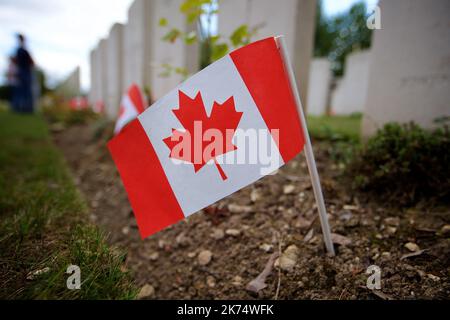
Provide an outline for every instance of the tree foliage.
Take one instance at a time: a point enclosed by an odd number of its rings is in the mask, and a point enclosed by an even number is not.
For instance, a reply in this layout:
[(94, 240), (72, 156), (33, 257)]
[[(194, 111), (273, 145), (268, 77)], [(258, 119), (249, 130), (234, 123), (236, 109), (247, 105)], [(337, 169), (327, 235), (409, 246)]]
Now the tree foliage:
[[(196, 23), (196, 29), (193, 31), (186, 32), (172, 26), (166, 17), (162, 17), (159, 21), (159, 26), (167, 29), (167, 31), (161, 40), (172, 43), (178, 41), (182, 41), (187, 45), (198, 45), (200, 48), (200, 68), (203, 68), (226, 55), (230, 49), (237, 48), (250, 42), (252, 37), (256, 34), (258, 28), (251, 28), (245, 24), (238, 26), (229, 37), (214, 33), (212, 22), (214, 16), (218, 14), (218, 5), (217, 0), (185, 0), (180, 6), (179, 10), (186, 18), (187, 23)], [(187, 69), (166, 64), (163, 66), (164, 72), (160, 75), (167, 76), (173, 73), (180, 74), (185, 77), (188, 75)]]
[(328, 57), (332, 64), (332, 69), (336, 75), (342, 75), (346, 56), (354, 50), (369, 48), (371, 44), (371, 38), (372, 30), (367, 28), (366, 23), (368, 17), (366, 5), (363, 2), (354, 4), (349, 11), (332, 17), (327, 17), (323, 14), (322, 1), (318, 1), (318, 7), (316, 11), (316, 25), (315, 40), (314, 55), (318, 57)]

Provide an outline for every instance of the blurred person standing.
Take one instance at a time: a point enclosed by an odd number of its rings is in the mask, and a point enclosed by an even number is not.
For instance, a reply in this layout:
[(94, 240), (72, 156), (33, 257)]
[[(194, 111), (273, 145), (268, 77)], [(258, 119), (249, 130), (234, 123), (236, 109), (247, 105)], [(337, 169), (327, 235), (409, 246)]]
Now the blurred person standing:
[(8, 99), (10, 102), (11, 107), (15, 110), (17, 109), (16, 95), (15, 91), (17, 90), (18, 81), (18, 77), (16, 60), (14, 56), (10, 56), (12, 57), (9, 57), (9, 62), (6, 76), (7, 74), (8, 95)]
[(19, 46), (16, 52), (15, 61), (17, 68), (17, 83), (13, 92), (12, 105), (14, 111), (19, 112), (28, 113), (32, 113), (34, 108), (33, 87), (33, 76), (34, 62), (30, 54), (25, 47), (25, 37), (21, 34), (17, 35)]

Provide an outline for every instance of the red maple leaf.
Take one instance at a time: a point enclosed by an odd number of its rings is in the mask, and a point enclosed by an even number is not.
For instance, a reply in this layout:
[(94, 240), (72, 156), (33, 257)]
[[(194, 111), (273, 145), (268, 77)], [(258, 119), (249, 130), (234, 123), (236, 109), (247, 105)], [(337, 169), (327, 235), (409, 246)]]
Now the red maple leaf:
[(214, 102), (210, 116), (207, 115), (205, 109), (200, 90), (193, 100), (179, 89), (179, 109), (172, 110), (186, 131), (172, 129), (172, 135), (163, 140), (171, 151), (169, 157), (185, 161), (193, 164), (195, 172), (198, 172), (208, 161), (213, 160), (223, 180), (228, 178), (217, 161), (216, 157), (226, 153), (238, 149), (232, 142), (232, 139), (243, 113), (236, 111), (233, 96), (229, 98), (222, 104)]

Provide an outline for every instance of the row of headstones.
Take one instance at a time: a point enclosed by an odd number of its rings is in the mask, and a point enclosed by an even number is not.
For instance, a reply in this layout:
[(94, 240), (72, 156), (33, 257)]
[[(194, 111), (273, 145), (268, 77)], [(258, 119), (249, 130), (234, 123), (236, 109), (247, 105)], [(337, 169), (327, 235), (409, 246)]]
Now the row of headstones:
[(369, 51), (355, 52), (347, 58), (344, 77), (338, 81), (333, 91), (330, 63), (327, 59), (314, 59), (311, 66), (308, 106), (310, 114), (323, 114), (327, 111), (332, 114), (350, 114), (356, 112), (363, 112), (362, 132), (363, 136), (370, 136), (385, 123), (394, 121), (403, 123), (413, 121), (427, 128), (435, 127), (437, 118), (450, 117), (450, 1), (446, 0), (421, 1), (417, 0), (403, 0), (389, 1), (381, 0), (379, 4), (382, 29), (374, 31), (372, 47)]
[[(284, 33), (297, 78), (302, 100), (312, 111), (314, 107), (306, 96), (319, 94), (324, 104), (332, 104), (337, 114), (362, 110), (364, 115), (362, 130), (363, 135), (371, 135), (386, 122), (393, 121), (403, 122), (414, 121), (426, 127), (432, 127), (436, 118), (450, 115), (450, 31), (449, 24), (450, 0), (434, 0), (426, 1), (412, 0), (380, 1), (382, 30), (375, 30), (370, 53), (350, 55), (345, 76), (338, 85), (331, 98), (323, 87), (328, 81), (310, 79), (309, 70), (313, 41), (315, 9), (315, 0), (284, 0), (282, 6), (278, 1), (266, 0), (220, 0), (218, 30), (221, 35), (228, 36), (235, 28), (245, 23), (251, 27), (259, 26), (257, 39)], [(127, 25), (114, 24), (107, 40), (102, 40), (91, 54), (91, 102), (103, 100), (109, 117), (114, 118), (118, 111), (121, 95), (132, 82), (150, 89), (154, 99), (161, 97), (180, 82), (181, 77), (174, 76), (167, 78), (160, 77), (161, 67), (164, 63), (187, 68), (191, 73), (197, 70), (198, 52), (194, 46), (186, 46), (181, 41), (173, 44), (161, 41), (166, 30), (158, 26), (159, 18), (168, 17), (171, 25), (183, 31), (193, 27), (187, 25), (184, 17), (179, 11), (180, 0), (136, 0), (129, 9)], [(315, 88), (315, 82), (322, 84), (322, 88)], [(318, 64), (322, 70), (328, 69), (322, 65)], [(313, 83), (308, 91), (308, 81)]]
[(335, 78), (332, 73), (331, 66), (331, 62), (326, 58), (314, 58), (311, 63), (309, 79), (308, 108), (308, 114), (318, 116), (327, 114), (336, 115), (350, 115), (356, 113), (363, 113), (367, 95), (368, 88), (370, 55), (370, 50), (364, 50), (349, 54), (346, 59), (345, 66), (345, 74), (340, 78)]
[(167, 1), (159, 0), (155, 1), (135, 0), (128, 10), (128, 23), (124, 25), (117, 23), (112, 26), (107, 39), (101, 39), (96, 48), (92, 50), (90, 55), (91, 77), (91, 87), (89, 99), (92, 103), (102, 102), (105, 106), (105, 110), (108, 117), (115, 118), (118, 112), (121, 96), (133, 82), (143, 88), (149, 88), (155, 97), (159, 97), (173, 87), (181, 80), (179, 75), (168, 78), (158, 77), (162, 73), (163, 63), (179, 67), (187, 67), (192, 70), (197, 67), (193, 65), (185, 65), (189, 62), (188, 55), (195, 55), (195, 52), (189, 51), (181, 41), (172, 44), (162, 41), (165, 30), (159, 26), (159, 19), (163, 17), (170, 17), (170, 22), (173, 27), (186, 31), (188, 27), (179, 10), (180, 0)]
[[(160, 18), (167, 18), (171, 27), (184, 31), (191, 31), (196, 26), (187, 24), (185, 16), (178, 10), (183, 0), (135, 0), (128, 11), (128, 21), (125, 25), (119, 24), (113, 25), (107, 38), (100, 41), (90, 55), (91, 77), (91, 88), (89, 97), (90, 103), (103, 102), (107, 116), (114, 120), (118, 113), (121, 96), (129, 85), (134, 83), (151, 92), (152, 99), (158, 99), (175, 87), (183, 78), (179, 75), (173, 74), (169, 77), (162, 77), (164, 64), (184, 68), (191, 74), (198, 71), (199, 51), (197, 46), (184, 44), (182, 40), (172, 43), (161, 41), (167, 30), (159, 25)], [(219, 2), (218, 32), (221, 36), (229, 37), (235, 29), (246, 23), (250, 28), (257, 27), (257, 34), (252, 40), (278, 35), (285, 35), (288, 49), (293, 63), (303, 101), (306, 101), (310, 62), (313, 46), (316, 0), (284, 0), (282, 6), (278, 1), (268, 0), (225, 0)]]

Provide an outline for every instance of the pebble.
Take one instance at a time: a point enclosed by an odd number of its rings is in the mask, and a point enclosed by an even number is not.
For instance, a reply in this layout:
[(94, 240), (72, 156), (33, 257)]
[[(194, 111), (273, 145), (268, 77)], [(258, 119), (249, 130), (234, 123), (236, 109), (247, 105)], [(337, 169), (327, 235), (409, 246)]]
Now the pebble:
[(164, 248), (166, 244), (164, 240), (160, 239), (159, 241), (158, 239), (158, 246), (160, 249)]
[(214, 229), (212, 233), (211, 232), (211, 237), (217, 240), (219, 240), (223, 238), (224, 238), (225, 234), (223, 230), (221, 229)]
[(400, 219), (397, 217), (389, 217), (384, 219), (384, 223), (390, 226), (398, 227), (400, 223)]
[(236, 237), (240, 235), (240, 231), (236, 229), (227, 229), (225, 232), (225, 234), (231, 236)]
[(183, 246), (187, 246), (189, 244), (190, 240), (186, 235), (185, 237), (184, 231), (177, 236), (175, 240), (178, 245)]
[(311, 225), (311, 221), (308, 220), (302, 217), (299, 217), (295, 223), (295, 227), (303, 230), (306, 229), (308, 229)]
[(290, 194), (294, 192), (295, 190), (295, 186), (293, 185), (287, 185), (283, 187), (283, 193), (286, 194)]
[(335, 233), (331, 233), (331, 238), (332, 242), (339, 245), (346, 246), (350, 245), (352, 243), (351, 239), (342, 235)]
[(212, 276), (207, 276), (206, 281), (207, 285), (212, 288), (216, 286), (216, 281), (214, 277)]
[(412, 242), (409, 242), (404, 245), (406, 249), (407, 249), (412, 252), (416, 252), (420, 250), (420, 248), (417, 244)]
[(232, 281), (232, 284), (236, 286), (241, 286), (243, 281), (242, 277), (238, 276), (235, 276)]
[(441, 229), (441, 233), (442, 235), (446, 235), (450, 234), (450, 225), (444, 225)]
[(389, 235), (394, 235), (396, 233), (397, 229), (396, 227), (389, 226), (386, 230)]
[(155, 252), (151, 253), (148, 257), (150, 260), (155, 261), (159, 258), (159, 254), (158, 252)]
[(146, 298), (153, 297), (155, 290), (153, 286), (149, 284), (145, 284), (140, 290), (137, 296), (137, 299), (141, 299)]
[(128, 235), (130, 231), (130, 228), (127, 226), (126, 226), (121, 229), (123, 230), (121, 230), (124, 235)]
[(198, 256), (198, 260), (199, 264), (204, 266), (208, 264), (209, 264), (210, 260), (211, 262), (212, 256), (212, 252), (208, 250), (204, 250), (200, 252)]
[(359, 221), (358, 219), (353, 217), (353, 218), (348, 219), (344, 224), (346, 227), (351, 227), (349, 228), (355, 227), (359, 225)]
[(228, 210), (232, 213), (248, 213), (252, 211), (254, 209), (250, 206), (248, 206), (233, 204), (229, 204), (228, 206)]
[(436, 281), (440, 281), (440, 277), (436, 276), (432, 274), (427, 274), (427, 275), (431, 280)]
[(299, 249), (296, 245), (291, 245), (286, 249), (278, 260), (278, 266), (283, 270), (287, 271), (291, 271), (296, 264), (298, 259)]
[(252, 202), (257, 202), (262, 199), (262, 194), (260, 190), (258, 189), (253, 189), (250, 196)]
[(273, 245), (268, 244), (264, 243), (265, 244), (262, 244), (258, 247), (265, 252), (269, 252), (273, 249)]

